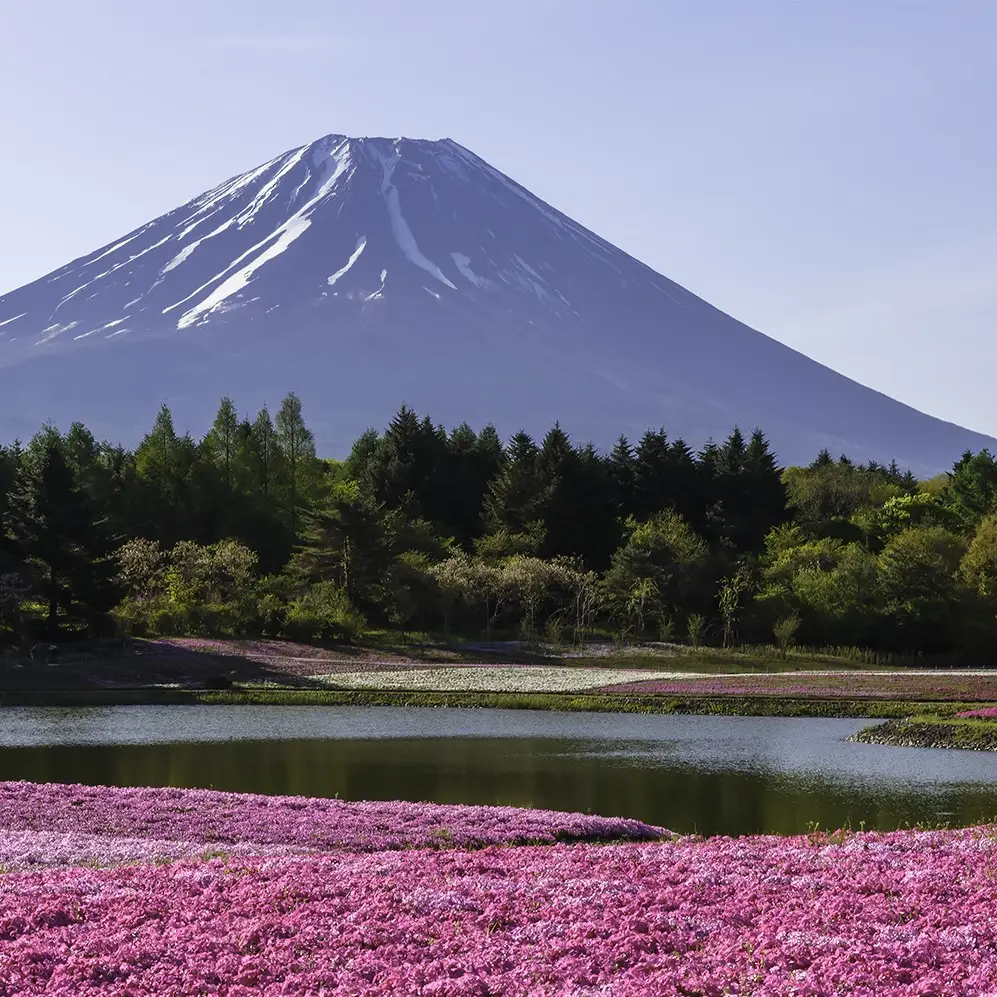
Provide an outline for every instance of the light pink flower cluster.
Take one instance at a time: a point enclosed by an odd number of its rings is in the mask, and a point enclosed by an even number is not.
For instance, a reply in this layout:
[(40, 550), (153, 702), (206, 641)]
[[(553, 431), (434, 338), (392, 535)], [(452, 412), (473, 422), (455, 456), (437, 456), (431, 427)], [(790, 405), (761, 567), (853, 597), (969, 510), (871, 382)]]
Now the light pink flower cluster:
[(816, 995), (982, 997), (997, 990), (997, 854), (993, 828), (950, 832), (861, 834), (835, 839), (765, 837), (607, 846), (565, 845), (458, 851), (421, 851), (176, 863), (170, 866), (67, 870), (0, 876), (0, 995), (175, 997), (192, 994), (438, 997), (526, 997), (530, 995), (616, 995), (620, 997)]
[[(261, 854), (342, 850), (355, 852), (412, 848), (482, 847), (486, 845), (560, 841), (655, 840), (670, 833), (636, 820), (503, 807), (437, 805), (396, 802), (347, 802), (339, 800), (268, 796), (163, 788), (107, 788), (73, 785), (0, 782), (0, 864), (20, 868), (30, 864), (56, 865), (77, 860), (107, 864), (121, 860), (195, 856), (210, 850)], [(39, 832), (34, 844), (16, 832)]]
[(688, 695), (714, 696), (719, 695), (900, 699), (954, 701), (997, 700), (997, 675), (884, 672), (835, 672), (831, 673), (751, 673), (737, 675), (689, 677), (678, 679), (666, 679), (607, 685), (596, 691), (605, 693)]
[(997, 720), (997, 706), (991, 706), (960, 712), (955, 714), (956, 717), (965, 718), (984, 719)]

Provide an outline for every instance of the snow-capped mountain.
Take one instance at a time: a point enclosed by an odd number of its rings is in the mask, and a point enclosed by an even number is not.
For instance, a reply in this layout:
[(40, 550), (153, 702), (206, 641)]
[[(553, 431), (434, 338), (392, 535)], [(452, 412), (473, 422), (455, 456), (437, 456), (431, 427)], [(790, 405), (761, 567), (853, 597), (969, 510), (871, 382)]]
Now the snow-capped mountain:
[(506, 436), (522, 427), (539, 435), (557, 419), (578, 440), (609, 447), (617, 435), (660, 426), (694, 445), (725, 436), (734, 424), (765, 429), (783, 462), (809, 460), (823, 447), (861, 459), (892, 459), (925, 475), (949, 467), (963, 449), (997, 445), (993, 440), (915, 411), (832, 371), (730, 317), (577, 224), (455, 142), (328, 136), (241, 174), (86, 257), (0, 298), (0, 437), (29, 436), (47, 418), (61, 425), (80, 418), (99, 436), (134, 444), (149, 427), (161, 402), (171, 404), (179, 428), (204, 433), (223, 393), (248, 412), (296, 390), (323, 453), (341, 456), (364, 428), (385, 425), (402, 401), (446, 424), (493, 422)]

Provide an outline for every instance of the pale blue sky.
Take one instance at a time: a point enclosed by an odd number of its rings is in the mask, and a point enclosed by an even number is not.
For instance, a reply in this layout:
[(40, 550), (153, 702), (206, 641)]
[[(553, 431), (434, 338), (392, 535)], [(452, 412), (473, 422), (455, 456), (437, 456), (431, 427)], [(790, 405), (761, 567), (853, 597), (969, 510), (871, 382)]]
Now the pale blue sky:
[(236, 173), (326, 133), (452, 137), (604, 237), (744, 321), (861, 381), (934, 414), (997, 434), (997, 130), (997, 4), (989, 0), (471, 0), (280, 0), (175, 0), (156, 4), (126, 0), (0, 0), (0, 294), (102, 245)]

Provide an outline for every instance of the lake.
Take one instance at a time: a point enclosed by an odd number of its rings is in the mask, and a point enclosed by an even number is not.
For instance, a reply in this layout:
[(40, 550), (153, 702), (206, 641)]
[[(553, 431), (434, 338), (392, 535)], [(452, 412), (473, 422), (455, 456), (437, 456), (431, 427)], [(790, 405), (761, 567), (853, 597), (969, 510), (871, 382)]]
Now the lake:
[(0, 779), (84, 783), (97, 785), (201, 787), (259, 793), (526, 806), (634, 817), (679, 831), (707, 834), (800, 833), (814, 826), (890, 829), (917, 824), (974, 824), (997, 816), (997, 754), (883, 747), (846, 742), (866, 721), (787, 718), (667, 716), (498, 710), (279, 706), (138, 706), (99, 708), (7, 708), (0, 711)]

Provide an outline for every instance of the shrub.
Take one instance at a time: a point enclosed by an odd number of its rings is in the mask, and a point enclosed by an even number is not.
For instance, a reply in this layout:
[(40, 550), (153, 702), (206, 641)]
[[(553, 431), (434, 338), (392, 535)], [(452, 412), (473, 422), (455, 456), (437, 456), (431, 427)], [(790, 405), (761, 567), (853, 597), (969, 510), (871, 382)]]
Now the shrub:
[(292, 639), (305, 640), (315, 639), (326, 640), (352, 640), (361, 635), (366, 626), (366, 619), (351, 606), (347, 593), (341, 586), (331, 582), (320, 582), (311, 586), (288, 605), (284, 627), (284, 634)]

